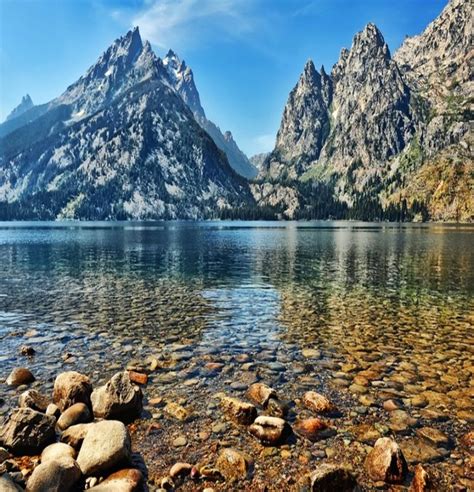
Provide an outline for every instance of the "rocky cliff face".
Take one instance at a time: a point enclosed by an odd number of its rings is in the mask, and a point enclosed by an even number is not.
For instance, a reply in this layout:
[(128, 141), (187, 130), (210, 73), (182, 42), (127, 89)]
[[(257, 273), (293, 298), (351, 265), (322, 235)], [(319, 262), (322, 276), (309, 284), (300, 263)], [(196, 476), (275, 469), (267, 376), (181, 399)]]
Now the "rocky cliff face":
[(445, 147), (461, 141), (468, 135), (472, 118), (474, 86), (472, 71), (472, 61), (474, 56), (473, 39), (473, 8), (468, 0), (451, 0), (438, 18), (431, 23), (422, 34), (406, 39), (393, 57), (412, 91), (423, 99), (429, 109), (419, 130), (420, 141), (427, 156), (433, 156)]
[[(388, 210), (402, 212), (389, 215), (416, 218), (474, 219), (474, 208), (458, 207), (454, 213), (456, 197), (446, 188), (446, 179), (466, 196), (466, 188), (474, 192), (472, 176), (472, 139), (470, 133), (473, 112), (472, 49), (472, 7), (468, 0), (451, 0), (441, 14), (421, 35), (406, 39), (393, 58), (377, 26), (369, 24), (355, 36), (350, 50), (344, 48), (329, 77), (323, 71), (319, 74), (310, 63), (306, 65), (298, 83), (291, 93), (284, 111), (275, 149), (265, 163), (259, 177), (261, 182), (270, 181), (274, 188), (291, 186), (297, 191), (298, 205), (292, 201), (292, 217), (298, 216), (298, 210), (308, 206), (308, 201), (302, 190), (308, 182), (324, 184), (332, 188), (334, 198), (358, 216), (363, 215), (370, 209), (378, 211), (372, 216), (379, 219)], [(426, 189), (438, 189), (437, 200), (441, 207), (434, 206), (433, 193), (413, 192), (410, 180), (423, 187), (421, 176), (431, 175), (437, 177)], [(444, 161), (446, 166), (458, 168), (457, 177), (439, 171)], [(261, 188), (254, 190), (257, 201), (262, 202)], [(282, 194), (281, 209), (288, 205)], [(449, 196), (439, 196), (442, 191)]]
[(281, 124), (277, 136), (275, 149), (266, 161), (260, 173), (273, 180), (278, 179), (282, 180), (295, 179), (307, 170), (310, 164), (318, 158), (329, 131), (329, 115), (328, 111), (332, 96), (332, 82), (323, 69), (321, 75), (315, 68), (313, 63), (310, 59), (306, 64), (302, 74), (297, 84), (290, 94), (283, 115)]
[(381, 165), (387, 162), (390, 157), (399, 153), (410, 139), (414, 132), (413, 118), (410, 106), (410, 93), (395, 63), (391, 58), (389, 49), (376, 25), (368, 24), (363, 31), (356, 35), (349, 53), (344, 51), (332, 72), (332, 78), (334, 89), (331, 112), (331, 131), (324, 145), (321, 160), (337, 170), (343, 170), (353, 164), (364, 167)]
[(176, 90), (193, 113), (198, 124), (209, 134), (216, 144), (226, 155), (232, 168), (240, 175), (248, 179), (252, 179), (257, 175), (257, 171), (250, 162), (247, 157), (239, 148), (230, 131), (222, 133), (218, 126), (207, 118), (200, 101), (200, 97), (194, 81), (194, 76), (191, 68), (187, 66), (185, 62), (180, 60), (177, 54), (170, 49), (163, 61), (163, 63)]
[(143, 44), (136, 28), (116, 41), (83, 76), (59, 97), (46, 105), (43, 113), (0, 139), (0, 194), (1, 210), (21, 218), (139, 219), (152, 218), (200, 218), (215, 215), (220, 209), (252, 202), (246, 183), (233, 172), (225, 156), (197, 123), (191, 111), (173, 87), (163, 63), (153, 53), (148, 43)]
[(7, 121), (11, 120), (19, 116), (24, 113), (30, 109), (34, 106), (33, 102), (29, 94), (26, 94), (22, 99), (19, 105), (14, 108), (8, 115), (6, 118), (6, 122)]

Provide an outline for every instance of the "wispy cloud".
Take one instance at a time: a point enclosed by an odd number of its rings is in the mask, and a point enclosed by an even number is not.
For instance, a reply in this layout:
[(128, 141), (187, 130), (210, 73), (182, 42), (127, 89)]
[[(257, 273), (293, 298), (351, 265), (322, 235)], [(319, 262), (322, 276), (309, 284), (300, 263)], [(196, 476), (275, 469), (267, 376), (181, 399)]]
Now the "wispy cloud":
[(275, 134), (262, 134), (253, 138), (252, 149), (254, 153), (260, 153), (272, 151), (275, 145)]
[(205, 42), (211, 37), (234, 38), (241, 37), (252, 32), (256, 28), (252, 14), (254, 2), (250, 0), (147, 0), (143, 8), (132, 19), (132, 24), (140, 27), (143, 38), (160, 47), (165, 48), (171, 47), (177, 48)]
[(310, 0), (308, 1), (303, 1), (297, 2), (299, 5), (295, 9), (291, 15), (295, 17), (311, 15), (318, 14), (324, 12), (334, 1), (328, 2), (327, 0)]

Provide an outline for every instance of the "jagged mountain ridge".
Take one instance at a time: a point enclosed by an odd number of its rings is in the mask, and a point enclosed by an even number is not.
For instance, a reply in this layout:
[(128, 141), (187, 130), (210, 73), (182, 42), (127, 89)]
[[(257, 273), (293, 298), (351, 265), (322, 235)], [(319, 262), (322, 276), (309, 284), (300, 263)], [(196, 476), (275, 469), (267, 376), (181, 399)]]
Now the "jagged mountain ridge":
[(143, 45), (137, 28), (113, 43), (87, 72), (60, 96), (46, 105), (42, 114), (0, 139), (0, 198), (7, 212), (15, 210), (28, 217), (99, 219), (130, 218), (203, 218), (218, 213), (219, 209), (252, 202), (247, 185), (230, 167), (225, 156), (196, 122), (191, 111), (176, 91), (161, 60), (155, 56), (148, 42)]
[[(307, 195), (307, 181), (330, 188), (334, 199), (350, 209), (373, 207), (380, 217), (388, 208), (416, 209), (411, 216), (417, 218), (443, 217), (443, 212), (435, 211), (433, 194), (417, 193), (416, 200), (408, 194), (407, 180), (414, 179), (421, 188), (420, 177), (427, 174), (422, 170), (432, 160), (436, 161), (436, 170), (440, 165), (437, 156), (440, 152), (447, 159), (445, 149), (449, 147), (450, 155), (446, 167), (460, 160), (461, 182), (465, 180), (467, 187), (453, 183), (453, 187), (474, 191), (472, 184), (472, 146), (469, 129), (473, 99), (472, 72), (467, 69), (472, 58), (472, 13), (467, 0), (451, 0), (438, 18), (419, 36), (406, 40), (393, 58), (378, 28), (370, 23), (355, 36), (350, 50), (343, 49), (332, 71), (325, 92), (317, 81), (321, 75), (307, 64), (285, 107), (275, 149), (266, 160), (260, 172), (259, 182), (251, 186), (259, 205), (278, 207), (288, 217), (296, 217), (306, 207), (312, 207)], [(459, 206), (445, 206), (449, 200), (441, 199), (447, 220), (474, 220), (474, 210)], [(439, 177), (439, 188), (446, 190)]]
[(194, 81), (194, 76), (191, 68), (186, 65), (185, 61), (180, 60), (179, 56), (174, 51), (169, 50), (163, 61), (176, 90), (181, 96), (193, 113), (196, 120), (200, 125), (211, 137), (219, 148), (225, 152), (230, 164), (235, 171), (249, 180), (257, 176), (257, 171), (244, 153), (239, 148), (230, 131), (222, 133), (219, 127), (207, 118), (201, 104), (199, 94)]
[(19, 116), (24, 113), (30, 109), (34, 106), (33, 102), (29, 94), (25, 94), (27, 95), (23, 96), (21, 101), (18, 106), (15, 107), (7, 116), (5, 121), (8, 121), (13, 119)]

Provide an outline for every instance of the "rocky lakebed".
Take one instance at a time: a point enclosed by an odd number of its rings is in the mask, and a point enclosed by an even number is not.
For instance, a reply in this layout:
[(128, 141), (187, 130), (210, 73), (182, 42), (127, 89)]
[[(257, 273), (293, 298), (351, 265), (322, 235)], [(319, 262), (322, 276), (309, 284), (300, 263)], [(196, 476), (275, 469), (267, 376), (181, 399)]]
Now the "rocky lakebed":
[[(291, 354), (280, 352), (277, 334), (253, 348), (242, 341), (241, 350), (228, 353), (211, 343), (204, 346), (184, 338), (168, 339), (161, 343), (135, 338), (114, 340), (109, 333), (68, 333), (46, 327), (22, 333), (13, 331), (3, 337), (3, 343), (16, 350), (15, 365), (2, 381), (1, 406), (4, 421), (0, 429), (0, 491), (78, 491), (115, 492), (143, 490), (217, 491), (224, 490), (354, 491), (358, 490), (465, 491), (474, 489), (473, 374), (472, 354), (468, 351), (456, 361), (464, 371), (452, 371), (449, 357), (433, 357), (429, 368), (386, 353), (383, 359), (375, 349), (350, 344), (346, 356), (309, 345)], [(68, 350), (48, 364), (48, 358), (62, 348), (66, 336)]]

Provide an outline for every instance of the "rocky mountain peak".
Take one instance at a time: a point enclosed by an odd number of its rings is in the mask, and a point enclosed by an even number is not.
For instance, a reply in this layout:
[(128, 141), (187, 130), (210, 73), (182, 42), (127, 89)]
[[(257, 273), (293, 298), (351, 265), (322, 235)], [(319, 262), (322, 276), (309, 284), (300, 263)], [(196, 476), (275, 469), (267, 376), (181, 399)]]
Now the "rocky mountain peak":
[(73, 110), (73, 118), (79, 119), (95, 111), (138, 82), (151, 78), (162, 80), (166, 75), (161, 63), (154, 53), (149, 43), (143, 44), (138, 27), (135, 28), (113, 42), (109, 47), (78, 81), (71, 85), (60, 97), (53, 101), (53, 105), (64, 104), (71, 105)]
[(382, 34), (375, 24), (369, 22), (363, 30), (355, 35), (351, 49), (349, 53), (349, 58), (360, 57), (362, 62), (366, 62), (369, 58), (374, 59), (388, 61), (391, 57), (389, 49)]
[(342, 50), (341, 55), (332, 72), (333, 86), (332, 112), (333, 120), (330, 137), (322, 152), (323, 162), (330, 163), (341, 169), (355, 162), (364, 166), (385, 161), (402, 150), (413, 133), (413, 123), (410, 114), (410, 92), (401, 75), (396, 64), (391, 58), (389, 49), (381, 33), (374, 24), (368, 23), (363, 30), (355, 35), (350, 51)]
[[(462, 85), (469, 82), (472, 77), (472, 69), (471, 65), (473, 44), (473, 27), (474, 18), (471, 0), (450, 0), (439, 16), (419, 35), (407, 38), (396, 52), (394, 58), (408, 82), (413, 88), (420, 90), (436, 85), (441, 89), (445, 88), (450, 89), (451, 82), (455, 81), (455, 85)], [(473, 86), (471, 81), (471, 88), (464, 86), (466, 96)], [(439, 90), (430, 96), (439, 96)], [(458, 92), (462, 92), (462, 87), (458, 87)]]
[(294, 179), (302, 173), (318, 157), (329, 129), (328, 105), (331, 98), (331, 83), (329, 77), (324, 76), (324, 84), (320, 73), (316, 69), (312, 60), (308, 60), (296, 85), (291, 92), (285, 107), (280, 128), (277, 135), (275, 150), (265, 162), (260, 174), (269, 174), (272, 178), (287, 179)]
[(300, 79), (302, 83), (310, 85), (319, 85), (321, 81), (321, 77), (316, 69), (312, 60), (309, 58), (305, 65), (302, 73)]
[(163, 60), (163, 64), (173, 85), (184, 101), (194, 114), (196, 116), (204, 118), (205, 114), (204, 110), (201, 105), (199, 93), (198, 92), (194, 80), (194, 75), (191, 68), (186, 65), (185, 61), (180, 59), (178, 55), (174, 51), (170, 49)]
[(19, 116), (30, 109), (34, 106), (33, 102), (29, 94), (26, 94), (26, 95), (22, 97), (21, 101), (18, 106), (17, 106), (10, 112), (6, 118), (6, 121), (10, 120)]

